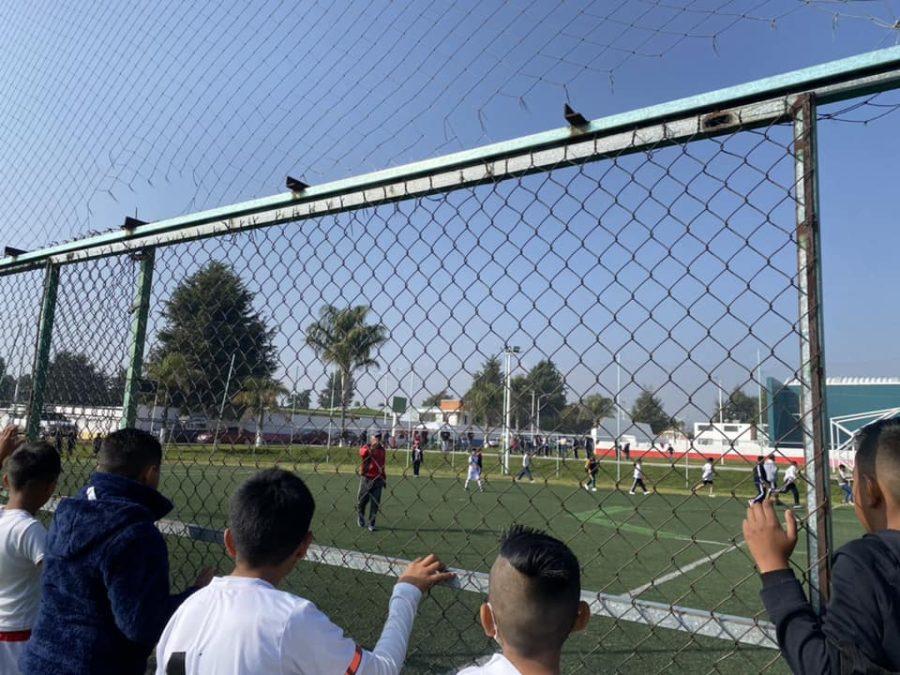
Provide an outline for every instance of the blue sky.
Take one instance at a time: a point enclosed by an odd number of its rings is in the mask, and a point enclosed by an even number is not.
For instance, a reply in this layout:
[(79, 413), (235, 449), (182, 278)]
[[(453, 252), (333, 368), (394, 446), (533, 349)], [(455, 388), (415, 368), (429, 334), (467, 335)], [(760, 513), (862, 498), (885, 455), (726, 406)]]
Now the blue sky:
[[(0, 38), (11, 47), (0, 62), (0, 219), (7, 243), (28, 248), (114, 226), (128, 213), (149, 220), (278, 192), (287, 172), (317, 183), (559, 126), (564, 100), (592, 119), (895, 44), (898, 3), (703, 2), (439, 3), (224, 2), (213, 5), (132, 1), (27, 9), (0, 2)], [(611, 353), (621, 351), (629, 399), (639, 385), (658, 386), (670, 409), (699, 420), (716, 394), (706, 374), (713, 371), (727, 389), (750, 378), (760, 349), (766, 373), (783, 376), (796, 366), (796, 346), (783, 338), (797, 303), (771, 264), (755, 282), (756, 295), (741, 294), (737, 279), (715, 276), (721, 262), (692, 260), (699, 242), (686, 229), (713, 239), (716, 253), (738, 255), (735, 232), (721, 232), (724, 221), (766, 248), (779, 269), (791, 271), (790, 208), (778, 199), (791, 176), (784, 130), (660, 153), (650, 162), (643, 156), (525, 181), (348, 217), (269, 230), (234, 242), (207, 242), (163, 253), (156, 309), (173, 283), (210, 257), (232, 259), (261, 297), (260, 309), (278, 325), (283, 375), (303, 388), (325, 381), (319, 364), (297, 343), (320, 301), (366, 298), (393, 333), (381, 359), (392, 367), (359, 383), (368, 403), (405, 389), (411, 371), (424, 392), (448, 385), (462, 394), (474, 366), (510, 338), (525, 343), (524, 367), (549, 354), (561, 363), (576, 394), (615, 387)], [(900, 242), (893, 199), (900, 145), (898, 111), (868, 125), (827, 120), (820, 126), (822, 215), (828, 368), (833, 375), (900, 375), (899, 318), (879, 296), (900, 281), (893, 251)], [(128, 326), (129, 265), (110, 261), (64, 276), (62, 312), (71, 316), (55, 347), (88, 350), (111, 368), (123, 351), (117, 326)], [(752, 193), (752, 209), (739, 211), (702, 175), (693, 185), (710, 199), (705, 217), (671, 177), (695, 176), (701, 165), (748, 193), (763, 167), (773, 167), (770, 181)], [(733, 316), (717, 322), (723, 307), (699, 292), (700, 280), (734, 305)], [(757, 274), (760, 257), (745, 253), (733, 261), (743, 275)], [(90, 301), (94, 325), (107, 331), (73, 329)], [(377, 274), (366, 276), (364, 260), (373, 250), (384, 259)], [(753, 157), (739, 169), (723, 149)], [(864, 120), (884, 111), (870, 106), (849, 115)], [(754, 316), (761, 340), (748, 339), (747, 324)], [(766, 300), (775, 298), (777, 313), (760, 314)], [(683, 226), (664, 219), (670, 205)], [(887, 94), (879, 101), (900, 104), (900, 94)], [(13, 293), (26, 282), (2, 280)], [(609, 208), (617, 189), (625, 206)], [(564, 183), (574, 195), (559, 201)], [(651, 229), (660, 243), (644, 244)]]

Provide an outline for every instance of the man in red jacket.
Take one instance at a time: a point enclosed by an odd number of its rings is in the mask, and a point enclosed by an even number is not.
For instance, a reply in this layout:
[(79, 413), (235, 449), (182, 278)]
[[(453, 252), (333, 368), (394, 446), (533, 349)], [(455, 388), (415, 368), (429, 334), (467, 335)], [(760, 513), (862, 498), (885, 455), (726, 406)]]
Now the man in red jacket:
[(360, 485), (358, 495), (357, 511), (359, 527), (366, 527), (365, 508), (369, 504), (368, 531), (375, 532), (376, 517), (379, 509), (382, 491), (386, 483), (386, 454), (385, 449), (381, 442), (381, 433), (372, 436), (369, 443), (361, 447), (360, 452), (361, 463), (360, 472)]

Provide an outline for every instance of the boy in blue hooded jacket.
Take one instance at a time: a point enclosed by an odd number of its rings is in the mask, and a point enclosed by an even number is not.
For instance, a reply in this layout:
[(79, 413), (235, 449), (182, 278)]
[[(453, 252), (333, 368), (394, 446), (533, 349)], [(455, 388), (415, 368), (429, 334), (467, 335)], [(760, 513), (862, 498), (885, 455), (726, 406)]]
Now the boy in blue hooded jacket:
[(154, 523), (172, 510), (173, 504), (158, 492), (162, 454), (160, 443), (146, 431), (125, 429), (110, 434), (100, 446), (98, 471), (76, 497), (63, 500), (58, 507), (48, 535), (42, 582), (42, 600), (32, 636), (19, 663), (22, 673), (40, 675), (96, 674), (136, 675), (145, 673), (148, 657), (171, 615), (192, 592), (209, 583), (213, 573), (205, 568), (194, 586), (179, 594), (170, 595), (168, 556), (164, 539)]

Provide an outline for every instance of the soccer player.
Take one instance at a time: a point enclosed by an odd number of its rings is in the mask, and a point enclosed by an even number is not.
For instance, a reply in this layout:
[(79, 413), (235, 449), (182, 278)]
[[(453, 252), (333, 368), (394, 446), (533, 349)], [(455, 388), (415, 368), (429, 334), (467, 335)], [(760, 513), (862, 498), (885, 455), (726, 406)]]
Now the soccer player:
[(9, 426), (0, 435), (0, 465), (7, 458), (3, 483), (9, 493), (8, 501), (0, 513), (0, 674), (13, 675), (19, 673), (18, 660), (29, 639), (40, 601), (40, 575), (46, 548), (46, 528), (34, 517), (54, 493), (61, 468), (61, 460), (54, 448), (44, 441), (18, 445), (16, 426)]
[(751, 505), (759, 503), (763, 501), (767, 494), (767, 487), (768, 483), (764, 466), (764, 458), (758, 455), (753, 470), (753, 481), (758, 493), (754, 498), (750, 499), (748, 503)]
[(527, 476), (532, 483), (534, 480), (531, 468), (532, 464), (532, 452), (527, 449), (525, 449), (522, 456), (522, 468), (514, 480), (518, 481)]
[(767, 496), (770, 498), (774, 496), (776, 503), (780, 503), (778, 498), (779, 490), (778, 492), (777, 478), (778, 468), (776, 463), (774, 454), (770, 454), (766, 459), (764, 463), (764, 468), (767, 491)]
[[(369, 443), (362, 446), (359, 453), (361, 458), (360, 481), (357, 502), (357, 525), (362, 528), (367, 527), (370, 532), (376, 532), (376, 518), (380, 507), (382, 492), (387, 483), (386, 468), (386, 451), (381, 442), (381, 433), (376, 433), (371, 438)], [(369, 507), (368, 522), (366, 518), (366, 510), (367, 504)]]
[(458, 675), (516, 675), (521, 673), (560, 674), (562, 647), (570, 635), (585, 628), (590, 618), (590, 607), (581, 599), (580, 566), (575, 554), (562, 542), (540, 531), (514, 525), (501, 540), (499, 555), (491, 568), (487, 601), (481, 606), (480, 621), (486, 635), (498, 643), (502, 651), (482, 665), (463, 669)]
[(636, 495), (635, 489), (640, 486), (645, 496), (649, 493), (644, 482), (644, 477), (641, 460), (639, 459), (634, 462), (634, 470), (633, 475), (634, 481), (629, 493), (631, 495)]
[(696, 485), (693, 489), (694, 493), (698, 487), (708, 487), (708, 497), (714, 497), (714, 484), (715, 472), (713, 458), (707, 458), (702, 468), (701, 481), (700, 485)]
[(420, 468), (423, 461), (424, 455), (418, 435), (416, 435), (412, 451), (412, 459), (414, 476), (418, 477), (420, 474)]
[(799, 492), (796, 483), (798, 476), (798, 465), (796, 461), (791, 461), (789, 466), (786, 470), (784, 476), (784, 483), (780, 491), (781, 493), (790, 492), (793, 497), (794, 506), (797, 507), (800, 505), (800, 501)]
[(590, 453), (585, 464), (585, 470), (588, 477), (584, 484), (584, 489), (587, 491), (597, 492), (596, 483), (596, 479), (599, 468), (599, 463), (595, 455)]
[(473, 448), (469, 456), (468, 465), (468, 474), (464, 484), (464, 488), (467, 492), (469, 482), (474, 480), (477, 484), (480, 492), (483, 492), (483, 482), (481, 476), (482, 471), (481, 462), (477, 448)]
[(811, 606), (790, 565), (790, 557), (797, 543), (797, 522), (792, 511), (786, 513), (786, 531), (779, 521), (773, 505), (769, 502), (751, 506), (743, 525), (743, 534), (762, 578), (761, 599), (773, 624), (781, 652), (792, 673), (895, 673), (900, 671), (900, 587), (897, 580), (900, 573), (900, 416), (869, 424), (858, 431), (855, 440), (855, 514), (867, 534), (848, 543), (834, 553), (828, 605), (819, 611)]
[(852, 490), (852, 483), (853, 477), (851, 473), (844, 464), (839, 464), (838, 469), (838, 484), (843, 493), (843, 504), (854, 504), (854, 498)]
[(178, 672), (194, 675), (254, 675), (259, 674), (310, 675), (344, 673), (351, 675), (396, 675), (403, 667), (411, 631), (419, 603), (433, 586), (454, 577), (433, 554), (410, 563), (395, 585), (388, 606), (387, 618), (374, 651), (363, 650), (310, 601), (277, 588), (306, 555), (313, 538), (310, 527), (315, 508), (314, 498), (302, 480), (291, 472), (270, 468), (248, 479), (232, 497), (224, 540), (225, 549), (235, 562), (231, 575), (214, 578), (210, 585), (185, 602), (169, 621), (157, 646), (157, 675)]

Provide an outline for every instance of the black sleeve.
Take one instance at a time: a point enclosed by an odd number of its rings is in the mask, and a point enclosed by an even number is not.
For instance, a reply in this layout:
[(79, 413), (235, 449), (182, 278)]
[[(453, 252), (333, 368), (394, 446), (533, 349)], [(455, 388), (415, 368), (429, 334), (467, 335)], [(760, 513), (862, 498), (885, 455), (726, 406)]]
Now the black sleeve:
[(777, 640), (783, 656), (794, 674), (840, 673), (840, 655), (837, 642), (845, 642), (856, 646), (871, 658), (880, 652), (881, 629), (876, 602), (863, 566), (852, 557), (837, 555), (832, 572), (831, 597), (824, 619), (818, 615), (808, 601), (802, 588), (792, 570), (780, 570), (762, 575), (763, 583), (761, 597), (766, 610), (776, 627)]

